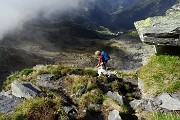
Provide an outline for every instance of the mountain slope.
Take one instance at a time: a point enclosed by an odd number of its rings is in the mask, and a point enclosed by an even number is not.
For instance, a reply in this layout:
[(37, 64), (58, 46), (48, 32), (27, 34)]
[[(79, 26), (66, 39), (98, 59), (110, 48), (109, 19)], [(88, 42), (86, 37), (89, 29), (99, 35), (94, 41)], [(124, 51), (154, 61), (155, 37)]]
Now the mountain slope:
[(130, 29), (134, 28), (133, 22), (134, 23), (136, 21), (147, 18), (148, 17), (155, 16), (164, 15), (167, 10), (168, 9), (180, 0), (149, 0), (145, 0), (147, 1), (142, 1), (137, 4), (131, 8), (124, 11), (114, 16), (114, 21), (112, 22), (115, 26), (111, 27), (115, 30), (120, 29)]
[(0, 72), (0, 77), (1, 77), (0, 81), (0, 85), (1, 87), (2, 83), (7, 75), (11, 74), (10, 73), (15, 71), (18, 70), (28, 67), (31, 67), (37, 64), (42, 64), (53, 63), (51, 59), (46, 58), (42, 56), (38, 56), (34, 54), (21, 50), (13, 48), (5, 47), (0, 47), (0, 69), (1, 67)]

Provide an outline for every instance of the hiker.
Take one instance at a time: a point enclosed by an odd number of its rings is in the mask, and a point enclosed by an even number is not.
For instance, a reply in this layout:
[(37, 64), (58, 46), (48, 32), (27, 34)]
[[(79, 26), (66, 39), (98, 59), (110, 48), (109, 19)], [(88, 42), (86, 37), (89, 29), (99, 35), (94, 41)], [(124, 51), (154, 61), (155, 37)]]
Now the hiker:
[(99, 52), (101, 51), (96, 51), (95, 54), (97, 56), (99, 56), (99, 58), (97, 66), (96, 65), (97, 68), (102, 64), (105, 69), (106, 69), (106, 65), (108, 61), (110, 58), (108, 54), (104, 51)]

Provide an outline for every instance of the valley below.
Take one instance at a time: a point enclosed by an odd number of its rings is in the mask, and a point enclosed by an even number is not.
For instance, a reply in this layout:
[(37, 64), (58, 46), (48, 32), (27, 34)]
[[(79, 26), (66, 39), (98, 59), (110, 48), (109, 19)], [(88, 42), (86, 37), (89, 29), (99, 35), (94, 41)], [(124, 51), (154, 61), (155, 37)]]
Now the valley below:
[(136, 35), (126, 34), (121, 35), (109, 34), (102, 34), (100, 33), (75, 24), (72, 25), (56, 24), (33, 25), (27, 25), (22, 29), (18, 31), (8, 34), (0, 43), (0, 57), (1, 55), (0, 64), (1, 68), (0, 70), (1, 80), (1, 84), (11, 72), (24, 69), (24, 68), (31, 67), (37, 64), (56, 64), (61, 63), (69, 65), (76, 66), (80, 68), (95, 68), (98, 58), (93, 54), (97, 50), (104, 50), (108, 52), (112, 59), (108, 63), (108, 67), (113, 69), (129, 71), (134, 70), (142, 66), (146, 59), (155, 53), (153, 46), (146, 45), (141, 42), (137, 34)]

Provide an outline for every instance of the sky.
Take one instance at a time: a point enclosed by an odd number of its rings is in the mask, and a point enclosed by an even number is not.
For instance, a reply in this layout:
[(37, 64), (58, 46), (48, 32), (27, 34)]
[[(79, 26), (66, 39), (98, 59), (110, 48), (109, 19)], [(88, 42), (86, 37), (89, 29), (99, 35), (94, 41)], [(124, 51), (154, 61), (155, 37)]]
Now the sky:
[(45, 15), (49, 15), (55, 11), (63, 11), (68, 10), (72, 8), (76, 8), (77, 7), (80, 0), (0, 0), (0, 39), (2, 39), (4, 35), (8, 34), (7, 33), (17, 29), (20, 29), (23, 25), (23, 24), (32, 19), (38, 17), (38, 13), (43, 12), (47, 14)]

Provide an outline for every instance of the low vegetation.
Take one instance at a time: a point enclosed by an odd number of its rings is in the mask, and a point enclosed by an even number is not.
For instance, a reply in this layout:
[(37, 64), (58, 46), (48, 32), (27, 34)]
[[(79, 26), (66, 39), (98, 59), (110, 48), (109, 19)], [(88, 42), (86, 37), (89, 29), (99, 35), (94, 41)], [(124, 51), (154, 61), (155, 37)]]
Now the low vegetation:
[[(75, 100), (77, 104), (77, 108), (81, 111), (87, 108), (91, 113), (97, 112), (96, 108), (92, 105), (96, 104), (99, 106), (98, 111), (102, 111), (102, 112), (106, 117), (109, 111), (113, 109), (111, 103), (120, 110), (122, 114), (126, 114), (130, 111), (124, 106), (119, 105), (117, 102), (109, 98), (106, 94), (108, 90), (120, 92), (120, 85), (124, 85), (121, 79), (115, 76), (109, 78), (104, 76), (98, 77), (96, 70), (90, 69), (82, 69), (64, 65), (60, 64), (58, 65), (37, 65), (37, 66), (12, 73), (3, 84), (3, 89), (10, 90), (10, 85), (13, 80), (24, 81), (28, 81), (40, 87), (43, 92), (43, 96), (25, 100), (21, 103), (15, 108), (14, 112), (8, 115), (1, 114), (0, 119), (4, 120), (9, 119), (19, 120), (32, 119), (39, 119), (41, 118), (49, 120), (56, 119), (61, 119), (65, 120), (68, 119), (67, 113), (64, 112), (63, 105), (67, 102), (58, 94), (58, 90), (53, 90), (49, 89), (39, 86), (36, 82), (37, 76), (43, 74), (53, 74), (52, 81), (56, 81), (63, 78), (63, 83), (65, 91), (70, 98)], [(86, 115), (79, 111), (78, 116), (79, 119)], [(126, 84), (126, 92), (129, 89)], [(122, 75), (126, 77), (130, 74)], [(109, 101), (112, 101), (108, 106)], [(119, 72), (120, 75), (124, 74)]]
[(43, 97), (36, 97), (38, 98), (28, 99), (25, 100), (16, 107), (12, 114), (4, 115), (0, 115), (0, 119), (3, 120), (21, 120), (38, 119), (48, 119), (48, 120), (62, 117), (60, 118), (66, 117), (64, 112), (62, 111), (59, 113), (56, 111), (61, 110), (62, 110), (61, 102), (61, 100), (45, 98)]
[(145, 85), (144, 90), (148, 95), (159, 94), (164, 92), (171, 93), (177, 92), (180, 91), (180, 57), (178, 56), (158, 55), (160, 56), (155, 56), (151, 58), (147, 65), (143, 66), (138, 72), (138, 76), (143, 80)]
[[(114, 109), (119, 110), (121, 116), (125, 118), (130, 115), (133, 114), (131, 109), (123, 105), (119, 105), (117, 101), (113, 100), (106, 95), (107, 91), (116, 91), (125, 96), (124, 102), (125, 104), (134, 99), (138, 99), (139, 95), (134, 92), (138, 89), (134, 89), (137, 87), (130, 82), (136, 82), (138, 77), (144, 81), (145, 85), (145, 92), (150, 95), (155, 94), (159, 94), (163, 92), (167, 92), (171, 93), (175, 92), (180, 91), (180, 87), (179, 78), (180, 75), (179, 70), (180, 66), (179, 57), (175, 56), (160, 55), (152, 57), (148, 64), (143, 67), (137, 71), (127, 72), (117, 71), (119, 77), (113, 76), (108, 78), (104, 76), (97, 77), (97, 72), (92, 69), (82, 69), (74, 67), (63, 65), (41, 65), (15, 72), (9, 76), (3, 86), (3, 89), (10, 89), (10, 83), (14, 80), (25, 81), (29, 81), (36, 85), (38, 84), (35, 81), (38, 75), (45, 74), (53, 74), (52, 80), (56, 81), (63, 78), (63, 83), (65, 91), (67, 92), (71, 99), (74, 99), (74, 102), (77, 103), (78, 115), (78, 119), (85, 118), (86, 114), (82, 112), (85, 108), (86, 109), (94, 114), (94, 112), (101, 111), (103, 115), (107, 117), (109, 112)], [(38, 119), (42, 118), (47, 120), (58, 119), (67, 120), (68, 116), (63, 109), (63, 105), (67, 102), (60, 95), (59, 97), (58, 91), (40, 87), (42, 89), (44, 96), (34, 98), (25, 100), (16, 107), (13, 113), (7, 115), (3, 114), (0, 114), (0, 119), (4, 120), (9, 119), (19, 120)], [(177, 114), (171, 114), (151, 113), (147, 119), (150, 118), (153, 120), (175, 120), (180, 118)], [(98, 104), (98, 111), (94, 104)], [(124, 81), (125, 79), (130, 81)]]
[(152, 116), (153, 116), (152, 119), (155, 120), (180, 120), (180, 115), (178, 114), (172, 114), (174, 113), (170, 114), (165, 114), (164, 112), (164, 114), (156, 112), (154, 112)]

